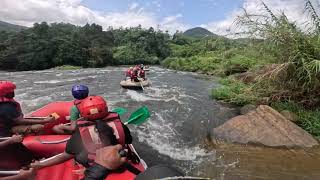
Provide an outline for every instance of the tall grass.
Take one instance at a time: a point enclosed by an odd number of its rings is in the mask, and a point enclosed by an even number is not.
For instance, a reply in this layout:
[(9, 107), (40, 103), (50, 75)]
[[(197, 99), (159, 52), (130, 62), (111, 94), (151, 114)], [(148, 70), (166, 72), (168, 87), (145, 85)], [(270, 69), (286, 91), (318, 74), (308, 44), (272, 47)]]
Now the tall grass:
[[(310, 94), (318, 94), (317, 92), (320, 87), (320, 39), (319, 35), (320, 29), (320, 21), (319, 16), (310, 0), (307, 0), (305, 5), (306, 13), (308, 13), (310, 18), (304, 27), (311, 27), (309, 28), (303, 28), (295, 23), (290, 21), (284, 12), (277, 15), (264, 3), (261, 3), (265, 11), (260, 14), (251, 14), (244, 10), (244, 14), (238, 17), (236, 21), (237, 25), (246, 30), (245, 33), (254, 38), (260, 38), (264, 39), (264, 45), (263, 49), (267, 52), (271, 53), (275, 58), (278, 66), (272, 74), (272, 76), (268, 76), (268, 79), (263, 79), (263, 81), (269, 80), (271, 85), (275, 87), (283, 97), (297, 99), (304, 98), (310, 100), (307, 96)], [(289, 93), (281, 93), (284, 90)]]

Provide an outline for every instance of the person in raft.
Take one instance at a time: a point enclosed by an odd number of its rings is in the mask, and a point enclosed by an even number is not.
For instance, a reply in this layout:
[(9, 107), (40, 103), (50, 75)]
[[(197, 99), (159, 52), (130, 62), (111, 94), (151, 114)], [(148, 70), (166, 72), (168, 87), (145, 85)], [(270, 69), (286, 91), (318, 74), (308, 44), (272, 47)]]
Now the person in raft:
[[(37, 161), (31, 164), (30, 167), (38, 169), (62, 163), (73, 158), (79, 163), (85, 167), (88, 168), (94, 164), (94, 158), (98, 149), (106, 147), (111, 145), (115, 145), (120, 144), (122, 148), (128, 150), (127, 157), (133, 162), (138, 164), (139, 160), (135, 154), (128, 149), (128, 144), (132, 144), (132, 137), (129, 130), (127, 126), (122, 123), (118, 114), (108, 111), (108, 107), (106, 101), (102, 97), (98, 96), (89, 96), (80, 102), (82, 103), (76, 105), (79, 111), (81, 116), (81, 120), (76, 121), (77, 123), (76, 129), (67, 143), (66, 147), (65, 152), (48, 161), (42, 163)], [(131, 166), (130, 169), (134, 169), (135, 173), (139, 173), (138, 170)]]
[(127, 69), (125, 73), (125, 80), (127, 80), (131, 79), (131, 76), (133, 72), (133, 67), (131, 67)]
[(138, 73), (138, 77), (144, 79), (142, 80), (146, 80), (145, 71), (142, 69), (140, 69)]
[(80, 103), (86, 98), (87, 98), (89, 93), (89, 89), (87, 86), (79, 84), (80, 85), (75, 85), (73, 86), (71, 91), (74, 98), (75, 99), (73, 103), (74, 103), (70, 110), (70, 118), (71, 124), (69, 125), (60, 124), (53, 127), (53, 131), (58, 134), (71, 134), (75, 131), (76, 127), (76, 122), (80, 117), (80, 113), (78, 108), (77, 108)]
[(135, 66), (133, 69), (131, 76), (131, 81), (138, 82), (139, 82), (138, 75), (139, 67)]
[(44, 119), (25, 119), (22, 112), (20, 103), (14, 100), (15, 94), (14, 90), (16, 89), (16, 85), (10, 81), (0, 81), (0, 137), (5, 137), (10, 136), (13, 134), (25, 134), (38, 133), (44, 128), (43, 124), (50, 123), (56, 119), (53, 117), (48, 117)]

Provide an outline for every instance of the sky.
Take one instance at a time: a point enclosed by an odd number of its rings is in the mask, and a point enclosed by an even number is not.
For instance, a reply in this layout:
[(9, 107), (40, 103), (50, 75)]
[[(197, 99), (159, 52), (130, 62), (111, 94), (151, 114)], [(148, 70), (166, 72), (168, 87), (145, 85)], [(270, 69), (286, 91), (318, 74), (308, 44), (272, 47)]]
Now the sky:
[[(30, 27), (33, 23), (42, 21), (53, 22), (62, 22), (83, 25), (87, 23), (96, 23), (102, 26), (105, 30), (110, 26), (115, 28), (122, 27), (131, 27), (141, 25), (145, 28), (152, 27), (166, 31), (167, 30), (172, 34), (177, 30), (184, 31), (190, 28), (200, 26), (220, 35), (226, 35), (236, 31), (234, 23), (235, 18), (243, 13), (243, 8), (247, 9), (250, 13), (261, 13), (261, 0), (0, 0), (0, 20)], [(307, 15), (304, 11), (304, 6), (305, 0), (263, 0), (275, 13), (285, 12), (291, 21), (296, 21), (301, 24), (306, 20)], [(319, 8), (320, 0), (311, 0)]]

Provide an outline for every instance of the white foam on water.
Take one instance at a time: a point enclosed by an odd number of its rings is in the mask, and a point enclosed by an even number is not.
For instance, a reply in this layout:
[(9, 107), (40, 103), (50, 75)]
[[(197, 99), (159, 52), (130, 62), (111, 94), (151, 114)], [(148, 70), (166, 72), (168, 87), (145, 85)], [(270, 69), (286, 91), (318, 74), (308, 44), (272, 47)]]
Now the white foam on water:
[(20, 93), (22, 94), (17, 94), (15, 95), (15, 99), (19, 100), (17, 99), (23, 99), (23, 98), (28, 96), (28, 93)]
[(72, 82), (86, 79), (89, 77), (82, 77), (80, 78), (69, 79), (53, 80), (39, 81), (33, 82), (36, 84), (55, 84), (63, 82)]
[(20, 102), (24, 105), (22, 106), (33, 107), (46, 104), (52, 102), (54, 99), (52, 97), (48, 96), (41, 96), (43, 97), (39, 97), (31, 100), (20, 100)]
[(191, 98), (192, 99), (198, 99), (192, 96), (188, 95), (187, 95), (185, 90), (179, 87), (174, 87), (166, 88), (169, 86), (165, 85), (160, 86), (162, 87), (158, 87), (154, 86), (146, 88), (144, 92), (142, 93), (136, 92), (138, 91), (129, 90), (126, 92), (130, 97), (132, 99), (139, 102), (152, 101), (160, 101), (167, 102), (174, 101), (180, 104), (181, 105), (185, 104), (183, 100)]
[[(187, 161), (191, 161), (194, 163), (199, 163), (204, 161), (208, 156), (212, 156), (214, 152), (207, 153), (206, 150), (202, 149), (197, 145), (191, 147), (188, 145), (184, 145), (179, 139), (180, 135), (176, 130), (175, 132), (174, 124), (167, 122), (160, 113), (154, 113), (154, 118), (149, 120), (148, 122), (137, 131), (139, 140), (140, 142), (144, 142), (146, 143), (155, 149), (160, 153), (168, 156), (176, 160)], [(162, 112), (165, 113), (165, 111)]]
[(89, 78), (97, 78), (97, 75), (93, 75), (91, 76), (86, 76)]
[(160, 101), (167, 102), (174, 101), (179, 103), (180, 104), (185, 104), (177, 98), (176, 95), (172, 95), (174, 96), (167, 98), (169, 97), (163, 96), (155, 96), (154, 94), (152, 95), (140, 93), (136, 91), (132, 90), (129, 90), (126, 92), (129, 97), (134, 100), (139, 102), (154, 101)]
[(62, 80), (49, 80), (45, 81), (39, 81), (33, 82), (36, 84), (56, 84), (64, 81)]
[(106, 69), (102, 69), (104, 70), (99, 70), (99, 72), (113, 72), (115, 70)]
[[(178, 99), (184, 99), (188, 98), (196, 100), (199, 99), (193, 96), (187, 95), (185, 90), (179, 87), (174, 87), (168, 88), (168, 86), (167, 85), (163, 85), (160, 87), (149, 87), (146, 92), (147, 92), (147, 94), (153, 97), (155, 96), (158, 97), (168, 97), (166, 96), (175, 94), (175, 98)], [(182, 104), (184, 103), (179, 103)], [(149, 93), (150, 92), (152, 93)]]
[(139, 102), (143, 102), (151, 100), (155, 100), (154, 98), (148, 97), (143, 94), (136, 92), (138, 91), (130, 90), (129, 90), (125, 93), (127, 94), (131, 97), (130, 98), (134, 100)]

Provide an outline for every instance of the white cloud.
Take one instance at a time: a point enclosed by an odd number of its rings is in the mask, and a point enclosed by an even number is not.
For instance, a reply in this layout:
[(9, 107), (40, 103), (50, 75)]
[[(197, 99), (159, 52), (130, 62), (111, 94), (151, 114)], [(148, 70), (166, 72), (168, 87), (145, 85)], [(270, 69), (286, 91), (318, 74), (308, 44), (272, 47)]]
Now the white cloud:
[[(49, 22), (65, 22), (79, 25), (83, 25), (87, 23), (96, 23), (102, 25), (105, 29), (111, 26), (116, 28), (121, 26), (126, 27), (136, 26), (140, 24), (146, 28), (152, 27), (167, 30), (171, 33), (173, 33), (177, 30), (185, 30), (191, 27), (191, 26), (183, 22), (183, 14), (178, 14), (160, 18), (153, 12), (149, 12), (145, 10), (138, 3), (134, 2), (128, 6), (128, 10), (123, 12), (102, 12), (91, 9), (82, 5), (82, 0), (0, 0), (0, 20), (22, 25), (29, 26), (36, 22), (46, 21)], [(306, 20), (306, 14), (304, 14), (304, 0), (263, 0), (275, 13), (280, 13), (280, 10), (284, 10), (290, 20), (296, 21), (301, 24)], [(235, 27), (233, 23), (236, 17), (242, 13), (241, 7), (225, 15), (227, 16), (224, 20), (211, 22), (201, 25), (203, 27), (207, 28), (213, 32), (221, 35), (225, 35), (236, 31)], [(257, 13), (261, 12), (261, 0), (244, 0), (243, 6), (251, 13)], [(155, 12), (161, 9), (161, 5), (160, 0), (154, 0), (149, 2), (151, 4), (155, 7)], [(205, 0), (213, 3), (216, 1), (210, 0)], [(312, 0), (318, 2), (320, 1), (320, 0)]]
[(176, 30), (184, 31), (190, 28), (191, 26), (180, 22), (179, 19), (181, 19), (183, 17), (182, 14), (178, 14), (174, 16), (169, 16), (164, 18), (160, 24), (160, 28), (168, 30), (170, 34), (172, 34), (176, 32)]
[[(295, 21), (302, 26), (307, 19), (307, 15), (304, 11), (305, 0), (264, 0), (264, 1), (271, 10), (276, 14), (280, 14), (283, 10), (287, 16), (291, 21)], [(243, 10), (239, 8), (240, 9), (235, 10), (229, 14), (227, 16), (224, 20), (220, 21), (211, 22), (200, 26), (207, 28), (211, 31), (218, 34), (223, 35), (227, 35), (231, 33), (237, 32), (238, 30), (235, 25), (234, 22), (237, 16), (241, 15), (243, 12)], [(243, 4), (243, 7), (250, 13), (257, 14), (261, 14), (261, 12), (265, 12), (262, 7), (261, 0), (245, 0)], [(314, 0), (314, 2), (318, 1), (319, 2), (320, 0)]]
[[(49, 22), (65, 22), (79, 25), (83, 25), (87, 23), (96, 23), (102, 25), (105, 29), (111, 26), (116, 28), (121, 26), (124, 27), (129, 27), (141, 25), (146, 28), (153, 27), (159, 27), (163, 30), (168, 30), (174, 33), (176, 28), (182, 30), (186, 29), (186, 25), (178, 21), (181, 15), (165, 17), (160, 19), (150, 12), (146, 12), (143, 8), (139, 8), (139, 3), (132, 3), (125, 12), (101, 12), (90, 9), (82, 5), (80, 0), (0, 0), (0, 20), (22, 25), (29, 26), (36, 22), (46, 21)], [(158, 0), (153, 2), (160, 8), (160, 4)]]
[(139, 4), (135, 2), (131, 4), (129, 8), (131, 10), (132, 10), (136, 9), (139, 5)]

